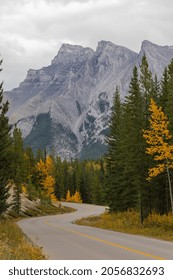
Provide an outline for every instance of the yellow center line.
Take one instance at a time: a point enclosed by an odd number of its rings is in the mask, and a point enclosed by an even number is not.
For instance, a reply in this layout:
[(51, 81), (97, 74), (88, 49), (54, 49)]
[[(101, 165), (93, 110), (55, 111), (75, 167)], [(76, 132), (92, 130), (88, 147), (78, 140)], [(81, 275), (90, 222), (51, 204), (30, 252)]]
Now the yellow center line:
[(85, 237), (89, 239), (95, 240), (95, 241), (103, 243), (108, 245), (111, 246), (126, 250), (127, 251), (128, 251), (142, 255), (153, 259), (160, 260), (166, 260), (166, 259), (159, 256), (157, 256), (141, 251), (131, 248), (124, 246), (120, 244), (107, 241), (90, 235), (86, 234), (73, 230), (71, 230), (61, 226), (59, 226), (52, 224), (46, 220), (44, 223), (51, 227), (58, 228), (65, 231), (75, 234)]

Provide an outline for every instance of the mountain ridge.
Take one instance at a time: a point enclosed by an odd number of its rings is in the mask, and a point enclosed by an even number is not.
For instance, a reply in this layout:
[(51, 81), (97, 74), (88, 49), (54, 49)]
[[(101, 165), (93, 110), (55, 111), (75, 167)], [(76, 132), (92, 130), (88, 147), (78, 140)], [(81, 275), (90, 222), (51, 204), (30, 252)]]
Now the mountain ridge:
[(67, 159), (78, 157), (84, 158), (89, 157), (91, 158), (98, 157), (105, 152), (106, 148), (105, 141), (105, 136), (108, 130), (108, 121), (110, 117), (113, 96), (117, 85), (120, 89), (122, 100), (128, 93), (128, 89), (133, 67), (140, 64), (143, 54), (147, 56), (148, 62), (153, 75), (157, 73), (158, 77), (161, 77), (165, 66), (167, 66), (173, 57), (173, 47), (169, 46), (159, 46), (146, 40), (142, 42), (140, 53), (137, 53), (125, 47), (117, 45), (109, 41), (99, 41), (95, 51), (90, 48), (77, 45), (63, 44), (57, 54), (51, 62), (51, 64), (38, 70), (30, 69), (27, 73), (26, 78), (20, 83), (19, 87), (5, 93), (6, 98), (10, 101), (9, 119), (12, 124), (17, 123), (17, 126), (21, 129), (26, 145), (30, 145), (35, 151), (39, 148), (47, 149), (49, 152), (53, 150), (57, 155)]

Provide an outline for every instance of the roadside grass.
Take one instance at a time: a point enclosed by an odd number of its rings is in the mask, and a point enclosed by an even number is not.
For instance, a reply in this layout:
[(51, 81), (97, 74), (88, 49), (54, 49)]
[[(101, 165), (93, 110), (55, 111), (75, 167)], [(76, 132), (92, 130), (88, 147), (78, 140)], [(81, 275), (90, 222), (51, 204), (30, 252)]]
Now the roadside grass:
[(6, 219), (8, 220), (1, 220), (0, 223), (0, 260), (42, 260), (46, 259), (42, 252), (41, 248), (33, 246), (27, 239), (19, 227), (15, 224), (15, 220), (11, 219), (12, 220)]
[(72, 212), (76, 211), (75, 210), (75, 209), (69, 207), (63, 206), (60, 205), (62, 204), (57, 204), (53, 205), (49, 204), (40, 204), (40, 205), (33, 209), (27, 209), (24, 214), (27, 216), (32, 217), (48, 215), (52, 215), (61, 214)]
[(140, 222), (140, 217), (139, 213), (132, 210), (126, 212), (112, 213), (105, 213), (99, 216), (93, 216), (86, 218), (81, 219), (76, 221), (77, 224), (101, 228), (120, 232), (132, 234), (142, 235), (169, 241), (173, 241), (173, 214), (161, 215), (154, 213), (148, 216), (144, 221), (142, 226)]
[[(19, 228), (15, 222), (21, 218), (15, 220), (15, 213), (14, 216), (11, 212), (11, 217), (0, 219), (0, 260), (45, 260), (46, 258), (42, 251), (42, 248), (33, 245), (27, 238), (23, 233), (21, 229)], [(24, 213), (24, 217), (29, 217), (49, 215), (60, 214), (67, 213), (75, 211), (75, 209), (69, 207), (61, 206), (60, 204), (56, 206), (52, 205), (41, 205), (36, 207), (38, 208), (28, 210)]]
[(46, 202), (31, 208), (28, 208), (20, 212), (20, 215), (17, 215), (14, 211), (10, 211), (8, 214), (8, 217), (13, 218), (21, 218), (34, 217), (50, 215), (64, 214), (65, 213), (74, 212), (75, 210), (74, 208), (66, 207), (67, 206), (62, 206), (61, 203), (57, 202), (56, 202), (53, 204), (48, 203)]

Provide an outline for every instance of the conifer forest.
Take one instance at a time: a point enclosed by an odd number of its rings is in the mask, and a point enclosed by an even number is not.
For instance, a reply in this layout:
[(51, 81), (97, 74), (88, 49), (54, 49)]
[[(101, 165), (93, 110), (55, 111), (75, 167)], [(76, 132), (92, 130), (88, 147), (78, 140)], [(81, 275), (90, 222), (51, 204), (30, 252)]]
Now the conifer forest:
[[(151, 74), (146, 56), (143, 56), (140, 67), (134, 67), (129, 87), (129, 92), (125, 99), (121, 100), (121, 90), (117, 87), (115, 91), (111, 116), (109, 123), (109, 132), (106, 138), (107, 150), (104, 156), (96, 160), (84, 160), (74, 159), (67, 161), (45, 151), (39, 150), (34, 154), (31, 148), (24, 145), (21, 132), (17, 127), (11, 127), (8, 118), (9, 103), (3, 99), (3, 83), (0, 84), (0, 217), (11, 207), (16, 216), (20, 216), (21, 194), (25, 192), (30, 200), (38, 199), (43, 203), (50, 203), (54, 201), (71, 201), (102, 205), (106, 205), (110, 212), (122, 212), (132, 209), (140, 213), (141, 224), (149, 214), (155, 212), (161, 215), (173, 212), (173, 97), (173, 59), (165, 69), (161, 80)], [(10, 187), (14, 189), (13, 200), (9, 206), (8, 201)]]

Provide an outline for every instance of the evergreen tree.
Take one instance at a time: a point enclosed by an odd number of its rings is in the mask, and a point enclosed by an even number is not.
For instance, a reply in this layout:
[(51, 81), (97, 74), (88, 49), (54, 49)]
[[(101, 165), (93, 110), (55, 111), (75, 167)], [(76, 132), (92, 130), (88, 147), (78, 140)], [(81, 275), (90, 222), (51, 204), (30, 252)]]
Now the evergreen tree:
[[(10, 127), (7, 115), (9, 104), (7, 100), (4, 104), (3, 101), (3, 83), (1, 83), (0, 86), (0, 215), (1, 217), (6, 210), (7, 210), (8, 206), (7, 202), (8, 194), (8, 190), (7, 185), (9, 177), (10, 179), (11, 163), (11, 142), (10, 131)], [(2, 59), (0, 62), (0, 67), (2, 63)], [(0, 73), (1, 71), (3, 69), (0, 69)]]
[(121, 131), (123, 123), (122, 109), (122, 105), (120, 100), (120, 96), (118, 88), (116, 88), (115, 96), (114, 97), (113, 102), (112, 113), (111, 118), (109, 124), (109, 134), (107, 138), (108, 149), (106, 157), (106, 167), (107, 171), (106, 175), (105, 196), (105, 201), (109, 207), (111, 211), (115, 211), (120, 210), (120, 209), (122, 205), (121, 195), (122, 173), (122, 169), (123, 169), (121, 164), (122, 158), (122, 129)]
[(55, 194), (58, 200), (65, 199), (66, 197), (65, 198), (66, 192), (66, 190), (64, 190), (64, 174), (63, 165), (62, 161), (60, 157), (58, 157), (56, 158), (55, 167), (56, 171), (54, 172), (56, 172), (55, 177)]
[(147, 128), (149, 124), (148, 121), (149, 117), (149, 113), (148, 109), (150, 104), (150, 99), (153, 98), (156, 100), (157, 100), (158, 93), (156, 92), (155, 88), (156, 88), (153, 80), (152, 73), (149, 69), (149, 67), (146, 55), (144, 53), (144, 57), (143, 55), (141, 63), (140, 68), (140, 78), (139, 80), (140, 90), (144, 100), (143, 99), (144, 105), (144, 112), (146, 121), (145, 124), (145, 128)]
[(14, 192), (13, 211), (17, 214), (15, 215), (19, 215), (21, 206), (21, 191), (22, 191), (21, 187), (22, 183), (26, 180), (25, 175), (26, 174), (24, 152), (22, 135), (20, 130), (16, 127), (15, 127), (13, 132), (12, 145), (12, 156), (13, 154), (12, 161), (12, 178), (14, 182), (15, 187), (14, 188)]
[(168, 71), (167, 67), (165, 67), (162, 79), (161, 80), (161, 89), (159, 101), (160, 105), (162, 108), (164, 112), (165, 112), (167, 101), (168, 103), (168, 92), (169, 82)]
[[(161, 82), (161, 90), (159, 102), (158, 104), (162, 107), (163, 112), (167, 115), (169, 122), (168, 126), (171, 133), (173, 136), (173, 60), (171, 60), (170, 64), (165, 68)], [(159, 211), (161, 214), (166, 213), (169, 211), (169, 187), (167, 179), (164, 173), (161, 173), (161, 174), (154, 178), (153, 178), (152, 182), (157, 181), (159, 197), (158, 196), (159, 206)], [(170, 168), (170, 176), (172, 177), (173, 176), (173, 172)], [(173, 145), (173, 138), (169, 140)]]
[(81, 163), (81, 174), (80, 191), (81, 197), (83, 202), (86, 203), (92, 203), (92, 199), (91, 182), (91, 175), (90, 177), (91, 171), (91, 166), (88, 161), (84, 161), (82, 162)]
[(37, 185), (37, 179), (36, 170), (36, 166), (35, 168), (36, 163), (32, 149), (29, 147), (27, 147), (24, 152), (24, 161), (25, 171), (25, 181), (27, 188), (28, 197), (31, 201), (33, 199), (36, 194), (36, 190), (35, 186)]
[[(127, 98), (126, 96), (125, 109), (126, 114), (125, 119), (127, 120), (128, 126), (125, 133), (126, 137), (126, 143), (125, 148), (127, 156), (126, 155), (126, 160), (124, 164), (125, 168), (124, 172), (127, 179), (127, 185), (129, 189), (128, 193), (131, 208), (135, 208), (140, 210), (141, 216), (141, 221), (142, 223), (144, 218), (144, 214), (145, 186), (146, 161), (145, 148), (145, 142), (143, 138), (142, 130), (145, 124), (145, 116), (144, 97), (141, 91), (139, 82), (138, 77), (138, 72), (137, 67), (134, 67), (133, 74), (130, 84), (129, 89), (129, 94)], [(144, 82), (145, 80), (144, 76), (143, 78)]]
[(133, 74), (129, 87), (129, 94), (126, 98), (124, 104), (121, 104), (117, 90), (115, 97), (113, 107), (112, 116), (110, 122), (110, 134), (107, 139), (108, 145), (108, 153), (106, 159), (107, 167), (106, 200), (111, 210), (116, 211), (123, 211), (132, 208), (139, 209), (141, 216), (141, 223), (151, 210), (151, 203), (152, 199), (151, 190), (149, 184), (145, 179), (147, 174), (148, 167), (150, 163), (149, 157), (145, 154), (146, 144), (143, 138), (143, 128), (147, 128), (149, 124), (149, 114), (148, 109), (151, 96), (157, 98), (160, 90), (159, 84), (156, 77), (154, 83), (151, 72), (149, 69), (146, 57), (144, 55), (140, 68), (140, 78), (138, 78), (138, 72), (137, 67), (134, 67)]
[(167, 98), (166, 109), (165, 111), (167, 116), (168, 116), (169, 122), (169, 128), (171, 132), (172, 135), (173, 133), (173, 58), (172, 60), (168, 66), (168, 94)]

